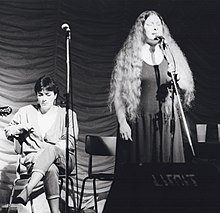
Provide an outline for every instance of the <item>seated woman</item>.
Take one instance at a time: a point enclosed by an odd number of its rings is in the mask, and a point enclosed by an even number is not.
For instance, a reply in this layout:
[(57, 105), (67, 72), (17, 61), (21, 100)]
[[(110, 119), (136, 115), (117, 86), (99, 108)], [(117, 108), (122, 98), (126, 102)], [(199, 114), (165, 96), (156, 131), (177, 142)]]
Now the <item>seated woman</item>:
[[(43, 76), (36, 81), (35, 88), (35, 93), (37, 97), (37, 105), (28, 105), (20, 108), (9, 124), (5, 129), (6, 136), (9, 140), (18, 139), (18, 141), (22, 142), (22, 146), (24, 157), (22, 157), (22, 162), (31, 173), (31, 177), (28, 183), (20, 194), (16, 198), (16, 202), (25, 205), (27, 204), (29, 197), (34, 187), (42, 180), (44, 183), (45, 193), (52, 213), (59, 213), (59, 181), (58, 176), (65, 173), (66, 163), (65, 155), (66, 145), (66, 109), (56, 105), (56, 101), (58, 97), (59, 90), (53, 79), (48, 76)], [(70, 110), (69, 115), (69, 150), (70, 148), (69, 157), (69, 171), (73, 171), (75, 163), (74, 144), (78, 137), (78, 124), (75, 112)]]

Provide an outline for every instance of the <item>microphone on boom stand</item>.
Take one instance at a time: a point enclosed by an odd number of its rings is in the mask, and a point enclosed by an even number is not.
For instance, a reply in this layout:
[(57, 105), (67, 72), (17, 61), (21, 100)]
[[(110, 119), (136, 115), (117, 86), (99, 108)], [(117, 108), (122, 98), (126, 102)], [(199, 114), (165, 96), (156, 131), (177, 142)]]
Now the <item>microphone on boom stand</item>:
[(184, 113), (183, 108), (178, 90), (177, 84), (178, 78), (178, 74), (176, 71), (176, 66), (174, 57), (172, 52), (168, 44), (163, 36), (157, 36), (156, 35), (155, 40), (158, 40), (161, 46), (164, 56), (168, 63), (168, 65), (173, 65), (173, 71), (167, 73), (171, 77), (173, 84), (173, 91), (176, 95), (177, 100), (182, 118), (183, 123), (188, 140), (193, 156), (195, 156), (195, 152), (193, 146), (191, 138), (189, 131), (188, 124), (187, 126), (186, 118)]
[[(70, 49), (71, 31), (69, 26), (67, 23), (63, 23), (61, 27), (66, 33), (66, 131), (67, 129), (66, 134), (66, 177), (65, 175), (66, 181), (66, 190), (65, 197), (66, 195), (65, 208), (65, 213), (69, 213), (68, 205), (69, 201), (69, 185), (68, 183), (69, 167), (69, 108), (70, 100), (69, 102), (70, 92), (70, 63), (71, 65), (70, 58)], [(78, 186), (77, 167), (77, 158), (76, 143), (76, 139), (74, 136), (75, 160), (76, 179), (77, 189), (77, 195), (78, 193)], [(75, 209), (76, 211), (78, 210), (76, 209)]]

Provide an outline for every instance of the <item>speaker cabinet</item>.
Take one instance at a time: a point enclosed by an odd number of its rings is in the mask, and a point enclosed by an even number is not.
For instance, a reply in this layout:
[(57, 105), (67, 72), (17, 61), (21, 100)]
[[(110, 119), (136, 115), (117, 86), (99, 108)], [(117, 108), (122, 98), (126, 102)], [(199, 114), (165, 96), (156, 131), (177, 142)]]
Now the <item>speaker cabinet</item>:
[(131, 165), (127, 165), (121, 166), (116, 168), (116, 176), (111, 188), (103, 213), (181, 213), (193, 213), (197, 212), (204, 213), (220, 213), (220, 177), (218, 171), (213, 165), (205, 164), (171, 163), (173, 164), (145, 164), (141, 166)]

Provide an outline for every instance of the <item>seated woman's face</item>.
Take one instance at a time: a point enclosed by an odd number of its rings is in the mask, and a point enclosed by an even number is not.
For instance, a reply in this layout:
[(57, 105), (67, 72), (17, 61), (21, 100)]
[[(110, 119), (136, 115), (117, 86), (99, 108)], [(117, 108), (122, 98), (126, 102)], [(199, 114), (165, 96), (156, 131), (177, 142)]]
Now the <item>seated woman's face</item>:
[(50, 91), (43, 89), (45, 90), (43, 90), (39, 92), (37, 92), (37, 96), (38, 104), (40, 105), (40, 109), (42, 113), (46, 113), (54, 104), (57, 97), (57, 94), (54, 93), (54, 91)]

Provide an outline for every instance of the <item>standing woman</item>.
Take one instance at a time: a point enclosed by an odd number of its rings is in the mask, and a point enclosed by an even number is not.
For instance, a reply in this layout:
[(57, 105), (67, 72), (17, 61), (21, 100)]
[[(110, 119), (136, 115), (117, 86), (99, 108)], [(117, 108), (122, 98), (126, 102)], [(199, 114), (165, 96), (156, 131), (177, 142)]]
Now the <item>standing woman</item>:
[[(137, 19), (121, 49), (117, 55), (111, 81), (110, 95), (109, 98), (110, 104), (114, 103), (119, 125), (119, 131), (117, 149), (117, 159), (119, 163), (126, 163), (130, 162), (140, 165), (147, 162), (185, 162), (181, 126), (176, 95), (174, 92), (174, 100), (172, 97), (173, 92), (170, 74), (174, 74), (175, 78), (178, 82), (178, 87), (184, 107), (189, 106), (194, 97), (194, 83), (192, 73), (184, 55), (176, 43), (171, 36), (168, 29), (161, 16), (156, 11), (144, 11)], [(174, 127), (171, 132), (171, 119), (174, 118)], [(169, 53), (165, 54), (165, 49)]]
[[(66, 109), (56, 105), (56, 100), (60, 91), (52, 78), (47, 76), (43, 76), (36, 81), (35, 86), (35, 93), (37, 97), (37, 105), (28, 105), (20, 108), (13, 118), (9, 125), (5, 129), (6, 136), (9, 140), (13, 140), (15, 138), (20, 142), (23, 150), (22, 162), (31, 174), (31, 177), (28, 183), (20, 194), (16, 198), (16, 202), (26, 205), (35, 186), (43, 179), (46, 197), (48, 201), (49, 206), (52, 213), (59, 213), (59, 174), (65, 174), (66, 162), (65, 156), (66, 142)], [(70, 173), (74, 169), (75, 163), (75, 158), (74, 143), (78, 136), (78, 127), (77, 118), (75, 112), (71, 111), (69, 114), (69, 151), (70, 149), (69, 158), (69, 169)]]

